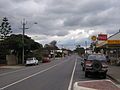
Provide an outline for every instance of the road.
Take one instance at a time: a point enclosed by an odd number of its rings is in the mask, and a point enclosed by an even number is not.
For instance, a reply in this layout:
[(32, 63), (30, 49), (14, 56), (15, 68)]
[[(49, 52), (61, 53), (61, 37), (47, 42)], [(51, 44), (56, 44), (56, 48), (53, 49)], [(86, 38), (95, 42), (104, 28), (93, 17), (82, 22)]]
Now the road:
[(58, 60), (54, 60), (49, 63), (46, 63), (40, 64), (37, 66), (24, 67), (19, 69), (13, 69), (2, 72), (1, 70), (0, 75), (0, 90), (72, 90), (73, 83), (77, 81), (86, 80), (97, 79), (99, 78), (86, 78), (84, 77), (84, 73), (85, 72), (81, 71), (80, 62), (80, 57), (79, 57), (76, 55), (71, 55), (73, 56), (66, 57)]

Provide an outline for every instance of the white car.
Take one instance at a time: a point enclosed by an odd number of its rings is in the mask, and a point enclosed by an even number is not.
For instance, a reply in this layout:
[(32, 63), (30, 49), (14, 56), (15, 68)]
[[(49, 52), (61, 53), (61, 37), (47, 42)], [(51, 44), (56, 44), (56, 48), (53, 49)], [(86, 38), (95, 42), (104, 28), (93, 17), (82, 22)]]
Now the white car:
[(34, 57), (30, 58), (29, 57), (26, 61), (26, 65), (38, 65), (38, 60)]

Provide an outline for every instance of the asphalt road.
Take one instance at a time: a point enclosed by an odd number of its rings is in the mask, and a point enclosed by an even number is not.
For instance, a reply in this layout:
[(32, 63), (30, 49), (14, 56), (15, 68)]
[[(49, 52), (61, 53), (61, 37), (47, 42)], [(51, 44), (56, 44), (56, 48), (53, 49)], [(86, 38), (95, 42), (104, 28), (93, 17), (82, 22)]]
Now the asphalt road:
[(24, 67), (19, 69), (14, 70), (12, 69), (2, 73), (1, 71), (0, 73), (0, 90), (71, 90), (74, 82), (84, 80), (99, 79), (97, 78), (85, 78), (84, 76), (84, 72), (82, 71), (81, 70), (80, 62), (81, 58), (76, 55), (72, 55), (72, 56), (67, 57), (57, 60), (53, 60), (52, 62), (48, 63), (40, 64), (37, 66)]

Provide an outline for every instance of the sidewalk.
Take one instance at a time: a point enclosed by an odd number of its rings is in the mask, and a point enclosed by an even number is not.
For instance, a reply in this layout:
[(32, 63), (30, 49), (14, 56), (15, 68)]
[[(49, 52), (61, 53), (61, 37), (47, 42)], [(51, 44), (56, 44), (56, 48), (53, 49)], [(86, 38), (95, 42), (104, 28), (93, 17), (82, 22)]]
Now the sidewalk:
[(110, 65), (107, 73), (108, 77), (109, 77), (117, 83), (120, 84), (120, 66), (118, 66)]
[(20, 65), (2, 65), (1, 64), (0, 69), (2, 68), (7, 69), (15, 69), (24, 67), (26, 66)]

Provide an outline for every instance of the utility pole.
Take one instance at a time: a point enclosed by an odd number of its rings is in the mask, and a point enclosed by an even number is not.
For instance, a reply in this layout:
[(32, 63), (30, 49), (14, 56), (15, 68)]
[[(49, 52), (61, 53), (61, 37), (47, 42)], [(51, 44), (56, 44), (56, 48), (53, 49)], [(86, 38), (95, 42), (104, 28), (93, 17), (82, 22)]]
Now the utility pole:
[(24, 20), (26, 19), (23, 19), (22, 26), (23, 33), (22, 38), (23, 45), (22, 52), (22, 62), (24, 65), (24, 41), (25, 29), (29, 29), (24, 26), (28, 23)]
[[(23, 30), (22, 39), (23, 46), (22, 49), (22, 64), (24, 64), (24, 51), (25, 53), (24, 44), (24, 40), (25, 30), (30, 28), (31, 27), (27, 28), (26, 27), (27, 22), (24, 18), (22, 22), (22, 28), (19, 28)], [(34, 24), (37, 24), (37, 22), (34, 22)]]
[(85, 41), (85, 43), (86, 49), (85, 50), (87, 54), (87, 41)]

